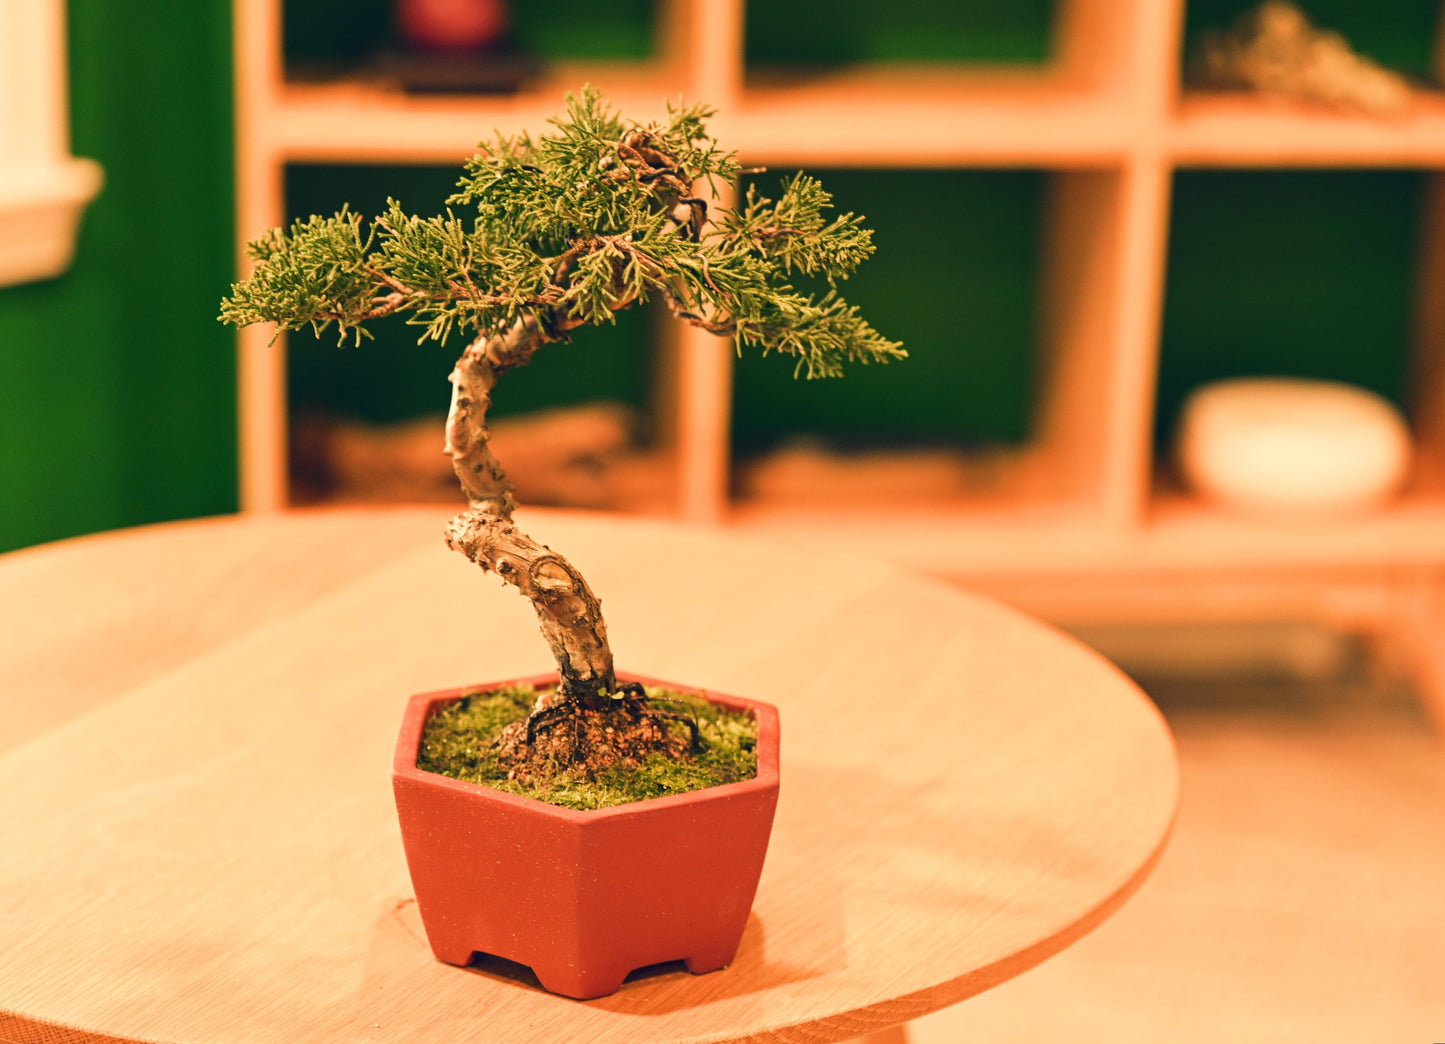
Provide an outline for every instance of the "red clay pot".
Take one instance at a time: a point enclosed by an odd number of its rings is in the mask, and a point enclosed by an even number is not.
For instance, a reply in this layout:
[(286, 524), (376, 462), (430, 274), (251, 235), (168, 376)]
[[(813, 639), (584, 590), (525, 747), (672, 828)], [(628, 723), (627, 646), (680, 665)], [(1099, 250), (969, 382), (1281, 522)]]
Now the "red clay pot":
[[(736, 953), (759, 881), (778, 793), (778, 718), (774, 706), (708, 692), (710, 701), (734, 709), (752, 709), (759, 723), (758, 772), (751, 780), (594, 811), (571, 810), (416, 769), (416, 761), (424, 723), (435, 710), (468, 692), (524, 682), (539, 686), (556, 682), (556, 674), (417, 695), (409, 701), (395, 751), (392, 777), (404, 845), (420, 913), (435, 957), (444, 962), (463, 966), (479, 951), (530, 966), (547, 991), (583, 1000), (610, 994), (637, 968), (681, 959), (695, 975), (726, 967)], [(619, 673), (618, 680), (687, 689), (680, 685)]]

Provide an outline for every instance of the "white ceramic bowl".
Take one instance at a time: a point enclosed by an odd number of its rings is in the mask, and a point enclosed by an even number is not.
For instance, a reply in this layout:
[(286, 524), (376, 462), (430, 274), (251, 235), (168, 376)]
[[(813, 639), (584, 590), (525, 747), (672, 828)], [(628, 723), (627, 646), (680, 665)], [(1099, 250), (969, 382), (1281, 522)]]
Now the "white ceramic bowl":
[(1413, 446), (1405, 422), (1394, 405), (1372, 392), (1341, 383), (1285, 378), (1251, 378), (1225, 381), (1201, 387), (1189, 397), (1182, 412), (1176, 454), (1183, 477), (1195, 491), (1227, 506), (1254, 512), (1336, 514), (1372, 509), (1396, 493), (1408, 475)]

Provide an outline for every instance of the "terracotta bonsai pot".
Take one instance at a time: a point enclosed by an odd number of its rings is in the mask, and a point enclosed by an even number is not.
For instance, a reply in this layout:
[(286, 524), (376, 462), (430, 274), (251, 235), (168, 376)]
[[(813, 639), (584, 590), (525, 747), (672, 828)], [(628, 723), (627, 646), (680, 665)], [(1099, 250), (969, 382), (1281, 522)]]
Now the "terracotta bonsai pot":
[[(409, 701), (395, 751), (393, 781), (404, 846), (420, 912), (434, 955), (443, 962), (465, 966), (478, 951), (528, 965), (548, 991), (584, 1000), (613, 993), (633, 969), (679, 959), (696, 975), (726, 967), (736, 953), (761, 874), (778, 792), (778, 718), (772, 705), (707, 692), (708, 700), (729, 708), (753, 710), (759, 723), (758, 772), (751, 780), (592, 811), (572, 810), (417, 769), (416, 763), (424, 722), (439, 708), (469, 692), (525, 682), (540, 686), (557, 681), (550, 675), (416, 695)], [(689, 687), (621, 673), (618, 680), (685, 689)]]

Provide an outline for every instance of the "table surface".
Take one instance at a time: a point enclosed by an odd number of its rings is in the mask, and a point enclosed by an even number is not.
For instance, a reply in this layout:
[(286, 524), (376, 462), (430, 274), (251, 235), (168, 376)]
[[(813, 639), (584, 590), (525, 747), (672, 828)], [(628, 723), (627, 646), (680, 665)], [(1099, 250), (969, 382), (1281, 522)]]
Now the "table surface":
[(432, 960), (416, 913), (391, 799), (389, 762), (403, 703), (410, 693), (535, 673), (551, 665), (527, 603), (442, 545), (439, 508), (206, 519), (83, 538), (0, 556), (0, 1040), (225, 1042), (839, 1040), (896, 1024), (968, 997), (1034, 966), (1102, 921), (1141, 883), (1160, 853), (1177, 805), (1177, 765), (1169, 731), (1145, 697), (1118, 671), (1078, 643), (1002, 606), (863, 558), (842, 560), (658, 521), (536, 511), (518, 513), (523, 528), (570, 557), (603, 600), (619, 668), (776, 703), (784, 726), (778, 819), (755, 905), (734, 966), (701, 978), (669, 966), (630, 981), (614, 996), (583, 1003), (544, 994), (516, 967), (447, 967)]

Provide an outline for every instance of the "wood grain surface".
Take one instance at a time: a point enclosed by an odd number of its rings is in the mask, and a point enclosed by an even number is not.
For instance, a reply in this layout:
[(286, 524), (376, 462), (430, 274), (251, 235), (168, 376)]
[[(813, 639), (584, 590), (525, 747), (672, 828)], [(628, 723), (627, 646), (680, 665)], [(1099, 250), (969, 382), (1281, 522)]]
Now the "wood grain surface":
[(615, 995), (583, 1004), (542, 993), (520, 969), (483, 962), (465, 971), (434, 962), (420, 930), (396, 825), (387, 766), (404, 699), (413, 692), (532, 673), (549, 667), (530, 607), (441, 544), (442, 510), (409, 509), (206, 520), (85, 538), (0, 557), (0, 1039), (62, 1043), (108, 1039), (249, 1044), (338, 1041), (833, 1041), (891, 1026), (977, 993), (1034, 965), (1098, 924), (1138, 886), (1159, 854), (1177, 806), (1177, 768), (1170, 734), (1151, 704), (1115, 669), (1080, 645), (1004, 607), (863, 559), (837, 559), (661, 522), (530, 511), (519, 522), (572, 559), (602, 599), (620, 668), (770, 701), (783, 715), (782, 789), (774, 835), (752, 916), (734, 966), (700, 978), (669, 966), (636, 978)]

